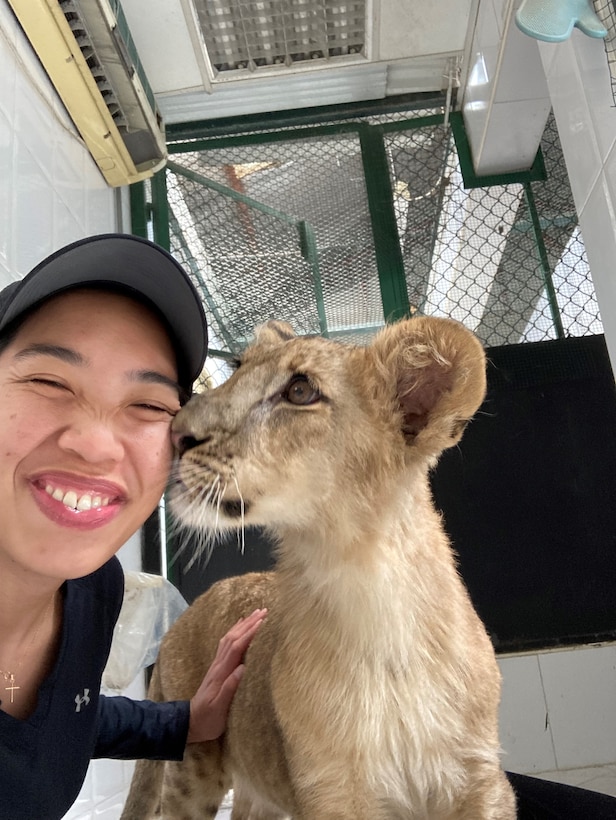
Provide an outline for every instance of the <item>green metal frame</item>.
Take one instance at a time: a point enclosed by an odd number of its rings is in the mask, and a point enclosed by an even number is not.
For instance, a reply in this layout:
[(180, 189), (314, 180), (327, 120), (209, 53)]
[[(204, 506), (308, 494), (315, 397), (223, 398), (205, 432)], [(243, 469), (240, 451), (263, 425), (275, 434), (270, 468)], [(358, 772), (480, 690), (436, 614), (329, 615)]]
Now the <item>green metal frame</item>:
[(148, 225), (150, 217), (149, 208), (146, 198), (145, 183), (142, 181), (129, 185), (129, 197), (131, 217), (131, 223), (132, 233), (143, 238), (148, 238)]
[[(364, 122), (348, 122), (349, 118), (443, 106), (443, 100), (433, 95), (413, 95), (386, 101), (373, 101), (352, 105), (335, 106), (229, 119), (170, 125), (167, 129), (169, 155), (206, 150), (299, 140), (346, 134), (356, 134), (360, 145), (377, 265), (383, 311), (386, 321), (395, 321), (411, 314), (403, 258), (398, 234), (385, 137), (388, 133), (405, 131), (446, 123), (443, 113), (394, 121), (377, 125)], [(530, 182), (547, 179), (541, 150), (529, 171), (477, 177), (473, 168), (471, 152), (461, 112), (450, 112), (449, 121), (458, 154), (465, 187), (470, 188), (522, 184), (532, 221), (530, 227), (535, 233), (552, 316), (558, 337), (564, 335), (550, 269)], [(327, 334), (316, 237), (311, 226), (187, 169), (170, 159), (167, 169), (184, 175), (229, 197), (296, 226), (302, 253), (312, 268), (321, 332)], [(135, 232), (145, 235), (147, 218), (151, 219), (155, 240), (168, 249), (170, 217), (166, 194), (166, 171), (161, 171), (153, 179), (151, 185), (151, 203), (143, 204), (143, 193), (138, 192), (139, 183), (131, 187), (131, 207)]]
[(530, 182), (525, 182), (524, 187), (524, 193), (531, 220), (532, 228), (539, 255), (540, 263), (552, 320), (558, 339), (564, 339), (566, 335), (560, 314), (556, 292), (554, 287), (548, 255)]
[(151, 180), (151, 211), (154, 241), (166, 250), (170, 250), (170, 211), (167, 193), (166, 173), (164, 169), (153, 176)]
[[(420, 118), (408, 119), (401, 121), (386, 123), (381, 126), (384, 135), (394, 133), (398, 133), (412, 130), (418, 127), (445, 126), (445, 118), (443, 114), (439, 114)], [(436, 245), (438, 233), (438, 222), (436, 219), (433, 224), (433, 228), (431, 240), (431, 253), (433, 253)], [(441, 185), (438, 197), (438, 204), (439, 210), (442, 206), (445, 192), (445, 187)], [(447, 163), (447, 151), (444, 156), (443, 167), (443, 174)], [(413, 307), (421, 311), (423, 305), (419, 304)], [(409, 301), (407, 290), (407, 302)]]
[(394, 205), (394, 196), (382, 128), (373, 126), (361, 126), (359, 130), (359, 135), (373, 236), (376, 256), (383, 310), (386, 322), (394, 321), (410, 315), (410, 306), (402, 251), (400, 245)]
[[(410, 311), (404, 264), (397, 227), (386, 142), (386, 134), (445, 124), (445, 116), (440, 113), (424, 117), (410, 118), (376, 125), (348, 120), (387, 113), (434, 108), (444, 109), (444, 100), (433, 95), (415, 95), (390, 100), (278, 113), (267, 116), (250, 117), (172, 125), (167, 128), (169, 155), (233, 146), (247, 146), (266, 142), (287, 141), (343, 134), (355, 134), (359, 139), (374, 242), (384, 315), (387, 321), (394, 321), (408, 315)], [(509, 174), (479, 177), (474, 172), (471, 153), (462, 116), (458, 111), (449, 114), (452, 136), (458, 152), (464, 185), (468, 188), (522, 184), (530, 216), (528, 229), (534, 232), (551, 313), (558, 337), (563, 338), (564, 333), (540, 221), (535, 204), (531, 182), (547, 178), (540, 150), (530, 171)], [(155, 240), (165, 248), (170, 246), (170, 227), (177, 236), (181, 226), (174, 224), (167, 198), (166, 169), (151, 179), (149, 202), (145, 182), (136, 183), (129, 188), (133, 233), (147, 238), (150, 229)], [(317, 243), (313, 227), (308, 223), (291, 217), (193, 172), (170, 159), (168, 171), (190, 177), (224, 195), (295, 225), (302, 254), (311, 266), (322, 333), (327, 334)], [(216, 315), (216, 307), (201, 276), (197, 262), (189, 258), (188, 263), (201, 289), (211, 315)], [(234, 355), (227, 351), (210, 351), (211, 355), (226, 359)], [(233, 350), (233, 340), (227, 339), (229, 350)]]
[(392, 130), (407, 130), (420, 124), (431, 124), (444, 121), (442, 114), (431, 117), (405, 120), (385, 126), (362, 123), (338, 123), (298, 128), (291, 130), (226, 136), (170, 143), (169, 154), (279, 142), (283, 142), (344, 134), (356, 135), (359, 139), (371, 221), (384, 315), (387, 321), (393, 321), (411, 315), (403, 260), (399, 242), (388, 163), (383, 135)]
[(297, 232), (298, 242), (302, 255), (310, 265), (315, 293), (321, 335), (328, 336), (328, 331), (325, 310), (316, 239), (313, 227), (305, 220), (299, 220), (277, 209), (271, 207), (214, 180), (208, 178), (172, 161), (167, 161), (167, 169), (171, 172), (184, 177), (202, 186), (210, 189), (234, 201), (259, 211), (292, 226)]
[(244, 134), (248, 132), (277, 131), (284, 129), (325, 124), (357, 118), (429, 109), (440, 110), (445, 108), (446, 94), (416, 93), (382, 99), (290, 110), (253, 115), (171, 124), (165, 128), (169, 144), (186, 140), (198, 140), (211, 137)]

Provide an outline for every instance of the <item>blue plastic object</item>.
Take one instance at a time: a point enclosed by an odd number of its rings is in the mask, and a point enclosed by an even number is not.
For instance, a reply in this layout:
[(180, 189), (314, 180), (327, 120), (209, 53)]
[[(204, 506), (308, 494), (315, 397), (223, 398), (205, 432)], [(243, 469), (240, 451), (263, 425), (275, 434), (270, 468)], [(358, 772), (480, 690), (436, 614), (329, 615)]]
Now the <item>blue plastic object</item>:
[(523, 0), (515, 16), (516, 24), (521, 31), (530, 36), (543, 41), (552, 42), (560, 42), (566, 40), (571, 34), (575, 26), (588, 36), (595, 38), (603, 38), (607, 37), (607, 31), (594, 10), (591, 0)]

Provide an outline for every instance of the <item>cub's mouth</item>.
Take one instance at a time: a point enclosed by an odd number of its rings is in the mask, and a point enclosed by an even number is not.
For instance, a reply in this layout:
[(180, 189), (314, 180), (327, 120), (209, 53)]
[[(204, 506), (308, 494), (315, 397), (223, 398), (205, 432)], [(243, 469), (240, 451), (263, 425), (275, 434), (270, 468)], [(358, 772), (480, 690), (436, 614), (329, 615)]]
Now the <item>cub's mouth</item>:
[(167, 488), (168, 497), (172, 512), (180, 522), (201, 528), (225, 526), (218, 516), (226, 520), (228, 526), (238, 526), (242, 523), (253, 506), (251, 502), (234, 493), (229, 497), (225, 497), (225, 493), (229, 488), (218, 477), (209, 482), (188, 481), (177, 474), (171, 476)]
[(228, 518), (242, 518), (247, 514), (250, 508), (250, 502), (239, 499), (229, 499), (221, 501), (221, 510)]

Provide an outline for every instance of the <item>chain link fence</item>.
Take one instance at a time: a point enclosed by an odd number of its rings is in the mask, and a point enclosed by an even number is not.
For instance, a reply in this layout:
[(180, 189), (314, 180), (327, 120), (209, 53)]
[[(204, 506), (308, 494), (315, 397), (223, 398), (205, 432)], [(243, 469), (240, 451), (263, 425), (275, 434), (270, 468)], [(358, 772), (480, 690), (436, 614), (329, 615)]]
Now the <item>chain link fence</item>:
[(412, 312), (450, 316), (466, 324), (488, 347), (549, 339), (564, 335), (579, 336), (602, 332), (602, 326), (555, 123), (551, 116), (543, 134), (542, 151), (548, 179), (536, 183), (495, 185), (485, 188), (465, 189), (457, 153), (448, 129), (443, 124), (390, 136), (391, 173), (395, 180), (397, 219)]
[(390, 191), (395, 219), (393, 243), (397, 239), (410, 313), (451, 316), (471, 328), (488, 347), (600, 333), (602, 325), (554, 120), (549, 118), (541, 146), (548, 179), (530, 183), (509, 183), (466, 189), (450, 125), (425, 119), (431, 110), (351, 119), (306, 131), (289, 130), (198, 141), (194, 146), (182, 145), (166, 169), (171, 250), (192, 273), (204, 299), (210, 325), (211, 352), (203, 382), (217, 385), (229, 374), (228, 362), (246, 345), (257, 325), (271, 318), (288, 320), (299, 334), (317, 333), (356, 342), (366, 340), (385, 323), (383, 247), (375, 247), (374, 224), (379, 218), (379, 204), (370, 201), (366, 180), (373, 158), (367, 155), (358, 129), (396, 123), (396, 128), (383, 129), (383, 147), (390, 179), (376, 181)]

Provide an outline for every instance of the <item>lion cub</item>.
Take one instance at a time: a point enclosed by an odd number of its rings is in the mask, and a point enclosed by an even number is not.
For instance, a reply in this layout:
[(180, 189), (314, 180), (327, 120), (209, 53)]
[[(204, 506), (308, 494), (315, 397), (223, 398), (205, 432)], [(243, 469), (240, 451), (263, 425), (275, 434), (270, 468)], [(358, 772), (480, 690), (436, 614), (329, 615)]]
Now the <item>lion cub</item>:
[(210, 531), (262, 524), (278, 539), (278, 558), (275, 572), (234, 577), (216, 584), (187, 610), (165, 636), (149, 693), (155, 699), (190, 699), (212, 660), (218, 640), (237, 618), (265, 606), (270, 613), (246, 655), (246, 671), (231, 708), (227, 731), (219, 741), (187, 746), (183, 763), (139, 762), (123, 817), (212, 818), (228, 788), (234, 787), (233, 820), (273, 820), (290, 816), (296, 820), (512, 820), (515, 816), (514, 796), (500, 767), (497, 724), (500, 678), (491, 644), (459, 577), (450, 545), (431, 500), (427, 473), (443, 449), (455, 444), (485, 395), (485, 357), (479, 341), (460, 324), (447, 319), (415, 318), (386, 327), (368, 347), (351, 347), (320, 338), (295, 337), (289, 326), (275, 321), (263, 326), (232, 377), (223, 386), (192, 398), (172, 425), (180, 454), (172, 500), (174, 514), (187, 525)]

